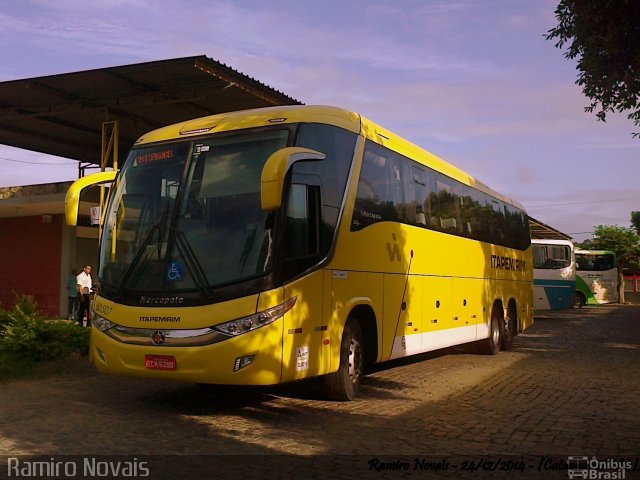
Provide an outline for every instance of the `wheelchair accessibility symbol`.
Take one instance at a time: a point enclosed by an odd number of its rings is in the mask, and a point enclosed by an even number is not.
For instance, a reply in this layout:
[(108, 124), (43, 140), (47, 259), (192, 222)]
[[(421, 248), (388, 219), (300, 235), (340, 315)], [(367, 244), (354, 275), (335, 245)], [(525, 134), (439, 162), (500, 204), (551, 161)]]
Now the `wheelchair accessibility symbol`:
[(177, 262), (172, 262), (170, 265), (169, 269), (167, 270), (167, 274), (166, 276), (167, 280), (172, 281), (180, 280), (182, 278), (183, 274), (183, 268), (181, 264)]

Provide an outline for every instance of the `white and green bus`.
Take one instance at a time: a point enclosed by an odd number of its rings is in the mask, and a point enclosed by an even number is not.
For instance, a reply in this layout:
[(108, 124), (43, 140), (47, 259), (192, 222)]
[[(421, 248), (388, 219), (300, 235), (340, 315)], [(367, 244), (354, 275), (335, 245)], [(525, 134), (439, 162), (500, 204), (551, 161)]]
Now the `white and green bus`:
[(598, 304), (613, 303), (618, 301), (618, 269), (616, 256), (614, 252), (602, 250), (580, 250), (575, 250), (576, 264), (576, 296), (575, 303), (578, 308), (585, 304)]
[(566, 240), (543, 239), (532, 239), (532, 246), (534, 266), (534, 310), (545, 310), (566, 309), (574, 307), (574, 296), (576, 289), (576, 267), (573, 242)]

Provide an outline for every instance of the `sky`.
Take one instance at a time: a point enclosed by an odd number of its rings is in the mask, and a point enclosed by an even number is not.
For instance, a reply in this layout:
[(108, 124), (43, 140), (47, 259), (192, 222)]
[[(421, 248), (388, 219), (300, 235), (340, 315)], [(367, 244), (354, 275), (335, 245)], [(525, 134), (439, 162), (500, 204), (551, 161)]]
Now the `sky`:
[[(581, 241), (590, 237), (596, 225), (630, 226), (630, 211), (640, 210), (640, 140), (630, 135), (637, 130), (624, 113), (610, 116), (604, 124), (583, 109), (591, 103), (576, 85), (576, 62), (568, 59), (543, 35), (555, 25), (556, 0), (221, 0), (0, 0), (0, 81), (5, 81), (204, 54), (307, 104), (333, 105), (356, 111), (468, 172), (494, 189), (520, 202), (531, 216)], [(0, 187), (64, 181), (78, 178), (78, 163), (70, 160), (0, 145)]]

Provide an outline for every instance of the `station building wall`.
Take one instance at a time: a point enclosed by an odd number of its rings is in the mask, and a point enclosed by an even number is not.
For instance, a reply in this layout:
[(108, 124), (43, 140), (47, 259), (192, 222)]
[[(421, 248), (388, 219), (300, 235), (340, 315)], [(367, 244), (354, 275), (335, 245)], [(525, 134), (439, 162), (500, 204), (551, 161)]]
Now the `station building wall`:
[(57, 316), (60, 312), (60, 298), (62, 275), (61, 265), (63, 245), (63, 235), (64, 219), (62, 215), (38, 215), (24, 217), (0, 218), (0, 306), (5, 309), (10, 309), (15, 304), (15, 295), (28, 295), (33, 297), (45, 315)]
[[(25, 295), (31, 297), (38, 305), (39, 309), (43, 315), (56, 318), (68, 318), (68, 297), (67, 280), (74, 268), (78, 273), (86, 263), (96, 268), (98, 249), (98, 229), (94, 227), (67, 227), (63, 214), (0, 218), (0, 308), (7, 310), (13, 309), (17, 295)], [(96, 270), (91, 273), (95, 280)]]

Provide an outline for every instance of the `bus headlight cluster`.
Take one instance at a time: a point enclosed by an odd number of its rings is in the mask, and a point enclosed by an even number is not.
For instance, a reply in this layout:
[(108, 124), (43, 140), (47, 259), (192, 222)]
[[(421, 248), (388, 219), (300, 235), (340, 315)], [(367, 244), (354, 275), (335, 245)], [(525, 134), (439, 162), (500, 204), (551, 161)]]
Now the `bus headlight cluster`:
[(296, 301), (297, 297), (293, 297), (285, 302), (276, 306), (258, 313), (218, 325), (213, 328), (223, 333), (231, 336), (235, 336), (243, 334), (269, 324), (280, 318), (289, 310), (293, 307)]
[(116, 325), (114, 324), (105, 318), (98, 315), (94, 313), (92, 320), (93, 327), (97, 329), (102, 332), (103, 332), (110, 329)]

